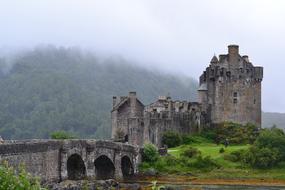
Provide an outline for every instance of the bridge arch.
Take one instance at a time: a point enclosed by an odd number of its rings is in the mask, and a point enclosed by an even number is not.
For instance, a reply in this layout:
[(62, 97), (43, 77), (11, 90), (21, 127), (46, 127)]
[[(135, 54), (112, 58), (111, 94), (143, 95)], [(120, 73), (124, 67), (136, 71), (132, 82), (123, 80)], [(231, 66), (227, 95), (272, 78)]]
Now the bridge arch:
[(115, 177), (115, 167), (111, 159), (108, 157), (104, 155), (100, 155), (94, 162), (95, 168), (96, 179), (111, 179)]
[(67, 162), (67, 171), (68, 179), (71, 180), (78, 180), (82, 179), (86, 177), (86, 168), (84, 162), (79, 154), (72, 154), (72, 155), (68, 157)]
[(130, 158), (127, 156), (123, 156), (121, 160), (121, 168), (123, 176), (124, 177), (128, 177), (133, 175), (134, 173), (134, 168)]

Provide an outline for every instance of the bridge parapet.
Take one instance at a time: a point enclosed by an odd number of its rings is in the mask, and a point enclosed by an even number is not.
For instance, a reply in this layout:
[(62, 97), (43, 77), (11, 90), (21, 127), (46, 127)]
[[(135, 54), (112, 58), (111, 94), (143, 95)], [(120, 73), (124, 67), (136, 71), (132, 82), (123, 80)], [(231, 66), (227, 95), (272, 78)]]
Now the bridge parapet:
[[(0, 144), (0, 160), (5, 160), (17, 169), (21, 163), (25, 165), (27, 171), (34, 175), (41, 177), (42, 181), (61, 181), (67, 179), (79, 179), (85, 177), (95, 177), (99, 179), (114, 178), (122, 178), (126, 175), (130, 175), (138, 172), (138, 165), (141, 159), (139, 149), (139, 147), (126, 144), (109, 141), (97, 140), (82, 140), (79, 139), (75, 140), (35, 140), (13, 141), (6, 141), (2, 144)], [(105, 168), (101, 166), (106, 166)]]

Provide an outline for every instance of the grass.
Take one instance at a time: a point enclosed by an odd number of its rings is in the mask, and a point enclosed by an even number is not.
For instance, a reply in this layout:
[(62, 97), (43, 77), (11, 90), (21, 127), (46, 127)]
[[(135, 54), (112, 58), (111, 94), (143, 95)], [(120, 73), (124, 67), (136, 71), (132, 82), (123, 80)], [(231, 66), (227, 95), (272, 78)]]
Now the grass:
[[(168, 153), (178, 160), (178, 163), (171, 164), (167, 163), (166, 159), (162, 157), (154, 164), (148, 164), (141, 166), (142, 170), (146, 170), (148, 168), (154, 168), (163, 174), (170, 174), (181, 175), (190, 173), (199, 179), (256, 179), (279, 180), (285, 180), (285, 163), (281, 163), (278, 167), (271, 169), (253, 169), (249, 167), (244, 166), (239, 162), (234, 162), (224, 159), (224, 155), (240, 149), (248, 149), (251, 145), (231, 145), (226, 148), (222, 145), (217, 145), (213, 143), (205, 142), (206, 143), (195, 143), (188, 145), (182, 145), (178, 147), (168, 149)], [(185, 166), (186, 165), (180, 162), (191, 162), (191, 160), (195, 160), (194, 158), (190, 158), (186, 161), (181, 160), (180, 154), (186, 149), (191, 146), (198, 149), (201, 153), (202, 157), (210, 156), (220, 167), (207, 170)], [(220, 153), (220, 148), (224, 148), (225, 152)]]
[[(178, 158), (183, 151), (184, 150), (188, 147), (190, 146), (196, 148), (200, 151), (201, 151), (203, 157), (205, 156), (209, 156), (215, 160), (219, 164), (225, 167), (236, 167), (240, 165), (240, 164), (234, 162), (228, 161), (224, 159), (224, 155), (242, 149), (248, 149), (249, 147), (249, 145), (235, 145), (229, 146), (226, 148), (222, 145), (218, 145), (211, 143), (201, 143), (201, 144), (181, 145), (181, 146), (169, 149), (169, 154), (170, 154)], [(223, 153), (221, 153), (219, 152), (221, 148), (224, 148), (225, 152)]]

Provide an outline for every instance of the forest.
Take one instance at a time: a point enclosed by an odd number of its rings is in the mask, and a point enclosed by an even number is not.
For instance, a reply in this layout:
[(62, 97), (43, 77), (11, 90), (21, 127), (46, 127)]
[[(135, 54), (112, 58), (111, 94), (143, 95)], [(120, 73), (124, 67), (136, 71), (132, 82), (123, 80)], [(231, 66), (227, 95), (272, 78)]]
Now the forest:
[(197, 81), (189, 77), (181, 76), (177, 76), (141, 67), (137, 64), (117, 56), (111, 56), (107, 57), (99, 56), (93, 53), (83, 51), (76, 48), (63, 48), (51, 46), (44, 46), (9, 56), (1, 56), (0, 61), (0, 136), (5, 139), (49, 138), (53, 132), (61, 130), (69, 132), (79, 138), (109, 138), (111, 133), (110, 112), (112, 108), (112, 97), (118, 95), (127, 95), (129, 91), (136, 91), (139, 97), (144, 104), (148, 104), (156, 99), (160, 95), (171, 95), (173, 99), (192, 100), (196, 100)]

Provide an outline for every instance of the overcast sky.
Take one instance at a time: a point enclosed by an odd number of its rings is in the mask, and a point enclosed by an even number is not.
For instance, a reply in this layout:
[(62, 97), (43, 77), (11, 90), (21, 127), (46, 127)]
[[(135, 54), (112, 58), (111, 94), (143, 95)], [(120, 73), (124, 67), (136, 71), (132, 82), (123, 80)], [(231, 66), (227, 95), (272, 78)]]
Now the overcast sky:
[(285, 90), (285, 10), (285, 1), (281, 0), (196, 0), (87, 0), (0, 0), (0, 48), (33, 47), (40, 44), (52, 44), (60, 46), (79, 46), (84, 49), (89, 49), (100, 53), (121, 55), (128, 59), (135, 60), (142, 64), (173, 72), (177, 74), (181, 73), (198, 79), (199, 76), (208, 64), (214, 53), (219, 54), (227, 53), (227, 44), (238, 44), (242, 55), (247, 54), (254, 65), (264, 66), (263, 98), (263, 111), (285, 112), (285, 102), (284, 98)]

